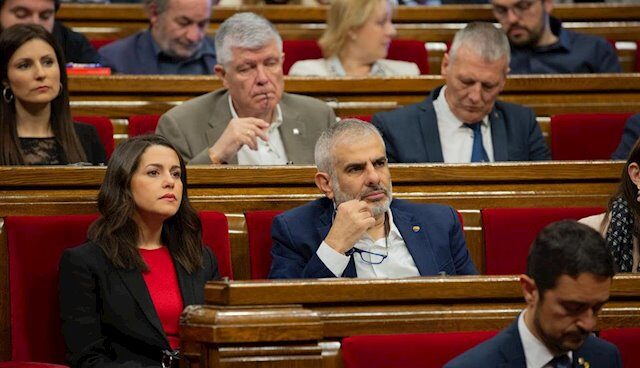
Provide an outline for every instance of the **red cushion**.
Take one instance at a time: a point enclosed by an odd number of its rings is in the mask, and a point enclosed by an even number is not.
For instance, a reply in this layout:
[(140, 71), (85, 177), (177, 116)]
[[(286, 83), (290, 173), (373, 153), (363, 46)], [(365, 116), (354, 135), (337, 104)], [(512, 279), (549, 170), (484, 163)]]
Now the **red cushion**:
[(12, 346), (11, 359), (18, 361), (36, 361), (58, 363), (65, 363), (65, 347), (60, 330), (60, 320), (58, 300), (58, 266), (60, 257), (63, 250), (85, 242), (87, 227), (96, 219), (98, 215), (68, 215), (64, 216), (29, 216), (9, 217), (5, 218), (9, 264), (9, 278), (11, 337)]
[(117, 40), (115, 39), (92, 39), (88, 41), (90, 42), (90, 43), (94, 48), (94, 49), (98, 50), (102, 47), (107, 45)]
[(587, 207), (583, 208), (505, 208), (483, 209), (482, 214), (485, 248), (485, 273), (490, 275), (518, 274), (526, 272), (526, 260), (530, 246), (540, 230), (550, 223), (564, 219), (578, 219), (603, 212), (604, 208), (596, 207)]
[(472, 332), (433, 333), (413, 334), (379, 335), (357, 336), (347, 337), (342, 340), (341, 351), (345, 368), (374, 368), (401, 367), (440, 368), (449, 361), (474, 346), (496, 335), (497, 331), (480, 331)]
[(640, 41), (636, 41), (636, 66), (635, 70), (636, 72), (640, 72)]
[(46, 363), (31, 362), (13, 361), (6, 362), (0, 362), (0, 368), (68, 368), (68, 366)]
[(128, 122), (128, 133), (129, 137), (147, 134), (151, 134), (155, 133), (156, 127), (159, 121), (160, 115), (134, 115), (129, 117)]
[(203, 233), (203, 240), (206, 245), (209, 246), (214, 253), (218, 262), (218, 267), (221, 277), (233, 278), (228, 224), (227, 218), (223, 213), (211, 211), (203, 211), (198, 213), (202, 223)]
[(274, 218), (283, 211), (268, 210), (266, 211), (253, 211), (245, 212), (245, 217), (248, 235), (249, 247), (250, 271), (251, 279), (263, 279), (267, 278), (270, 270), (272, 260), (271, 253), (272, 244), (271, 233), (271, 225)]
[(638, 349), (638, 343), (640, 340), (640, 328), (617, 328), (613, 329), (608, 329), (600, 331), (600, 336), (601, 338), (610, 342), (617, 346), (620, 351), (625, 368), (635, 368), (640, 367), (640, 352)]
[(352, 118), (358, 119), (367, 122), (371, 122), (372, 116), (372, 115), (350, 115), (345, 116), (341, 116), (341, 119), (345, 119)]
[(113, 126), (111, 121), (108, 117), (102, 116), (74, 116), (73, 120), (88, 124), (93, 125), (96, 129), (100, 139), (103, 144), (106, 154), (109, 159), (115, 147)]
[[(393, 40), (390, 44), (387, 57), (388, 59), (412, 62), (416, 63), (420, 70), (421, 74), (429, 74), (428, 55), (424, 42), (416, 40)], [(297, 61), (311, 59), (318, 59), (323, 57), (321, 49), (315, 40), (283, 40), (283, 50), (285, 57), (283, 64), (283, 70), (285, 75), (287, 75), (292, 65)]]
[(557, 160), (581, 160), (610, 159), (612, 154), (616, 149), (620, 141), (626, 121), (632, 114), (628, 113), (586, 113), (582, 114), (560, 114), (551, 116), (551, 141), (552, 159)]

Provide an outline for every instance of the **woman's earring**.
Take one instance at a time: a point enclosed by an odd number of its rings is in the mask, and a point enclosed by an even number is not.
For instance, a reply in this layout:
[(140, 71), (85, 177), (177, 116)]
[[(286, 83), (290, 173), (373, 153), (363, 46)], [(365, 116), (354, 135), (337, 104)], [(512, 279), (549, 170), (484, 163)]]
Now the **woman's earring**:
[(14, 96), (10, 88), (9, 87), (5, 87), (2, 92), (2, 94), (3, 98), (6, 103), (10, 103), (14, 98)]

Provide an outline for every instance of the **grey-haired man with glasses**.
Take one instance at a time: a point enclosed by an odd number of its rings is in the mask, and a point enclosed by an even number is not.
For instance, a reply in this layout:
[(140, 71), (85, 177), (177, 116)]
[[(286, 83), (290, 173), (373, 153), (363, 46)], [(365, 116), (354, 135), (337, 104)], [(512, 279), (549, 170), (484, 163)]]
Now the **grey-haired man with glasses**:
[(492, 0), (493, 14), (508, 36), (511, 46), (511, 60), (510, 64), (511, 74), (583, 73), (608, 73), (621, 71), (617, 55), (612, 45), (603, 38), (591, 35), (577, 33), (563, 28), (561, 22), (556, 18), (550, 15), (554, 5), (553, 0)]
[(438, 275), (478, 274), (466, 246), (458, 215), (452, 207), (430, 204), (416, 204), (393, 198), (390, 173), (383, 140), (376, 128), (371, 124), (355, 119), (346, 119), (332, 126), (321, 135), (315, 147), (315, 160), (317, 168), (314, 181), (325, 197), (286, 212), (276, 217), (272, 225), (273, 257), (269, 278), (321, 278), (336, 277), (391, 278)]

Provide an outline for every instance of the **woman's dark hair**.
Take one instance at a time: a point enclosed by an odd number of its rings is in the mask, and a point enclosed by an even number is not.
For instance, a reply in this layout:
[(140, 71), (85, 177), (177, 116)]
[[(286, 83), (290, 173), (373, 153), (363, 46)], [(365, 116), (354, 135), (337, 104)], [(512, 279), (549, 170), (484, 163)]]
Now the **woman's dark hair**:
[[(2, 88), (9, 84), (8, 77), (9, 61), (15, 52), (28, 41), (35, 40), (42, 40), (51, 46), (55, 52), (59, 68), (61, 88), (60, 93), (51, 102), (51, 112), (50, 121), (52, 130), (58, 143), (62, 149), (65, 160), (70, 163), (86, 161), (86, 156), (80, 141), (75, 132), (70, 109), (67, 87), (67, 78), (64, 55), (52, 35), (39, 25), (25, 24), (16, 24), (0, 32), (0, 80), (3, 84)], [(1, 149), (0, 156), (0, 165), (20, 165), (25, 163), (20, 147), (17, 129), (15, 98), (8, 103), (4, 98), (0, 98), (0, 145)]]
[(133, 218), (136, 209), (131, 189), (131, 180), (139, 165), (141, 157), (148, 148), (155, 145), (167, 147), (173, 150), (179, 159), (183, 186), (181, 203), (175, 215), (165, 220), (161, 234), (161, 239), (177, 262), (190, 274), (203, 266), (201, 221), (190, 204), (187, 192), (187, 178), (185, 162), (170, 142), (163, 137), (156, 135), (146, 135), (128, 139), (117, 146), (110, 159), (98, 196), (98, 207), (101, 217), (92, 224), (88, 231), (88, 238), (98, 244), (103, 250), (108, 258), (116, 267), (144, 271), (148, 269), (137, 249), (137, 242), (139, 238), (139, 229)]
[(639, 188), (634, 184), (629, 175), (628, 170), (629, 165), (633, 163), (640, 165), (640, 139), (634, 145), (621, 172), (621, 177), (619, 186), (615, 195), (610, 198), (608, 205), (607, 211), (602, 223), (601, 228), (605, 228), (609, 223), (614, 202), (615, 202), (617, 198), (623, 198), (626, 200), (628, 207), (634, 218), (634, 225), (633, 234), (637, 236), (640, 232), (640, 203), (637, 201)]

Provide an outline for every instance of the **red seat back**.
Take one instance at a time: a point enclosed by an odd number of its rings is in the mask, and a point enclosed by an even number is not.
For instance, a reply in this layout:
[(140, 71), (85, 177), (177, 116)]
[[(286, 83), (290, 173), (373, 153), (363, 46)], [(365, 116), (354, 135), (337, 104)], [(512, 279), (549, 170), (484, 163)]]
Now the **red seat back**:
[(102, 47), (107, 45), (117, 40), (115, 39), (91, 39), (89, 40), (90, 44), (94, 47), (94, 49), (98, 50)]
[(108, 117), (102, 116), (75, 116), (72, 118), (76, 121), (92, 125), (96, 128), (98, 134), (100, 139), (103, 144), (106, 154), (109, 159), (115, 147), (113, 126), (111, 121)]
[(147, 134), (154, 134), (160, 117), (160, 115), (134, 115), (129, 117), (128, 122), (128, 133), (129, 137)]
[(581, 160), (610, 159), (612, 154), (616, 149), (620, 141), (626, 121), (633, 113), (585, 113), (583, 114), (560, 114), (551, 116), (551, 141), (552, 159), (557, 160)]
[(640, 72), (640, 41), (636, 41), (636, 60), (635, 58), (636, 63), (635, 70), (636, 72)]
[(233, 280), (233, 275), (231, 261), (231, 253), (227, 218), (223, 213), (211, 211), (203, 211), (198, 213), (202, 223), (203, 235), (203, 240), (206, 245), (209, 246), (214, 253), (218, 262), (218, 267), (221, 277), (227, 277)]
[[(393, 40), (390, 44), (387, 57), (388, 59), (406, 61), (416, 63), (420, 70), (421, 74), (429, 74), (428, 54), (424, 42), (416, 40)], [(318, 59), (323, 57), (321, 49), (315, 40), (283, 40), (283, 50), (285, 57), (283, 64), (283, 70), (285, 75), (287, 75), (292, 65), (297, 61), (311, 59)]]
[(342, 340), (341, 351), (345, 368), (376, 368), (399, 367), (441, 368), (449, 361), (467, 350), (496, 335), (497, 331), (479, 331), (477, 332), (427, 333), (417, 334), (375, 335), (346, 337)]
[(245, 212), (245, 217), (248, 235), (249, 245), (250, 273), (252, 279), (263, 279), (267, 278), (270, 270), (272, 260), (271, 253), (272, 244), (271, 233), (271, 225), (274, 218), (283, 211), (268, 210), (266, 211), (251, 211)]
[(586, 207), (584, 208), (499, 208), (482, 210), (482, 218), (484, 234), (485, 252), (485, 273), (489, 275), (519, 274), (526, 272), (526, 260), (530, 246), (542, 228), (553, 222), (565, 219), (578, 219), (603, 212), (604, 208), (596, 207)]
[(600, 336), (601, 338), (610, 342), (617, 346), (620, 351), (625, 368), (635, 368), (640, 367), (640, 353), (638, 349), (638, 343), (640, 340), (640, 328), (615, 328), (611, 329), (605, 329), (600, 332)]
[(90, 224), (96, 219), (98, 215), (67, 215), (65, 216), (18, 216), (5, 218), (8, 248), (11, 337), (11, 359), (17, 361), (36, 361), (56, 363), (65, 363), (65, 345), (61, 334), (60, 317), (58, 299), (58, 266), (61, 254), (64, 249), (79, 245), (86, 241), (86, 232)]
[(7, 362), (0, 362), (0, 368), (68, 368), (68, 366), (48, 363), (28, 362), (9, 361)]

